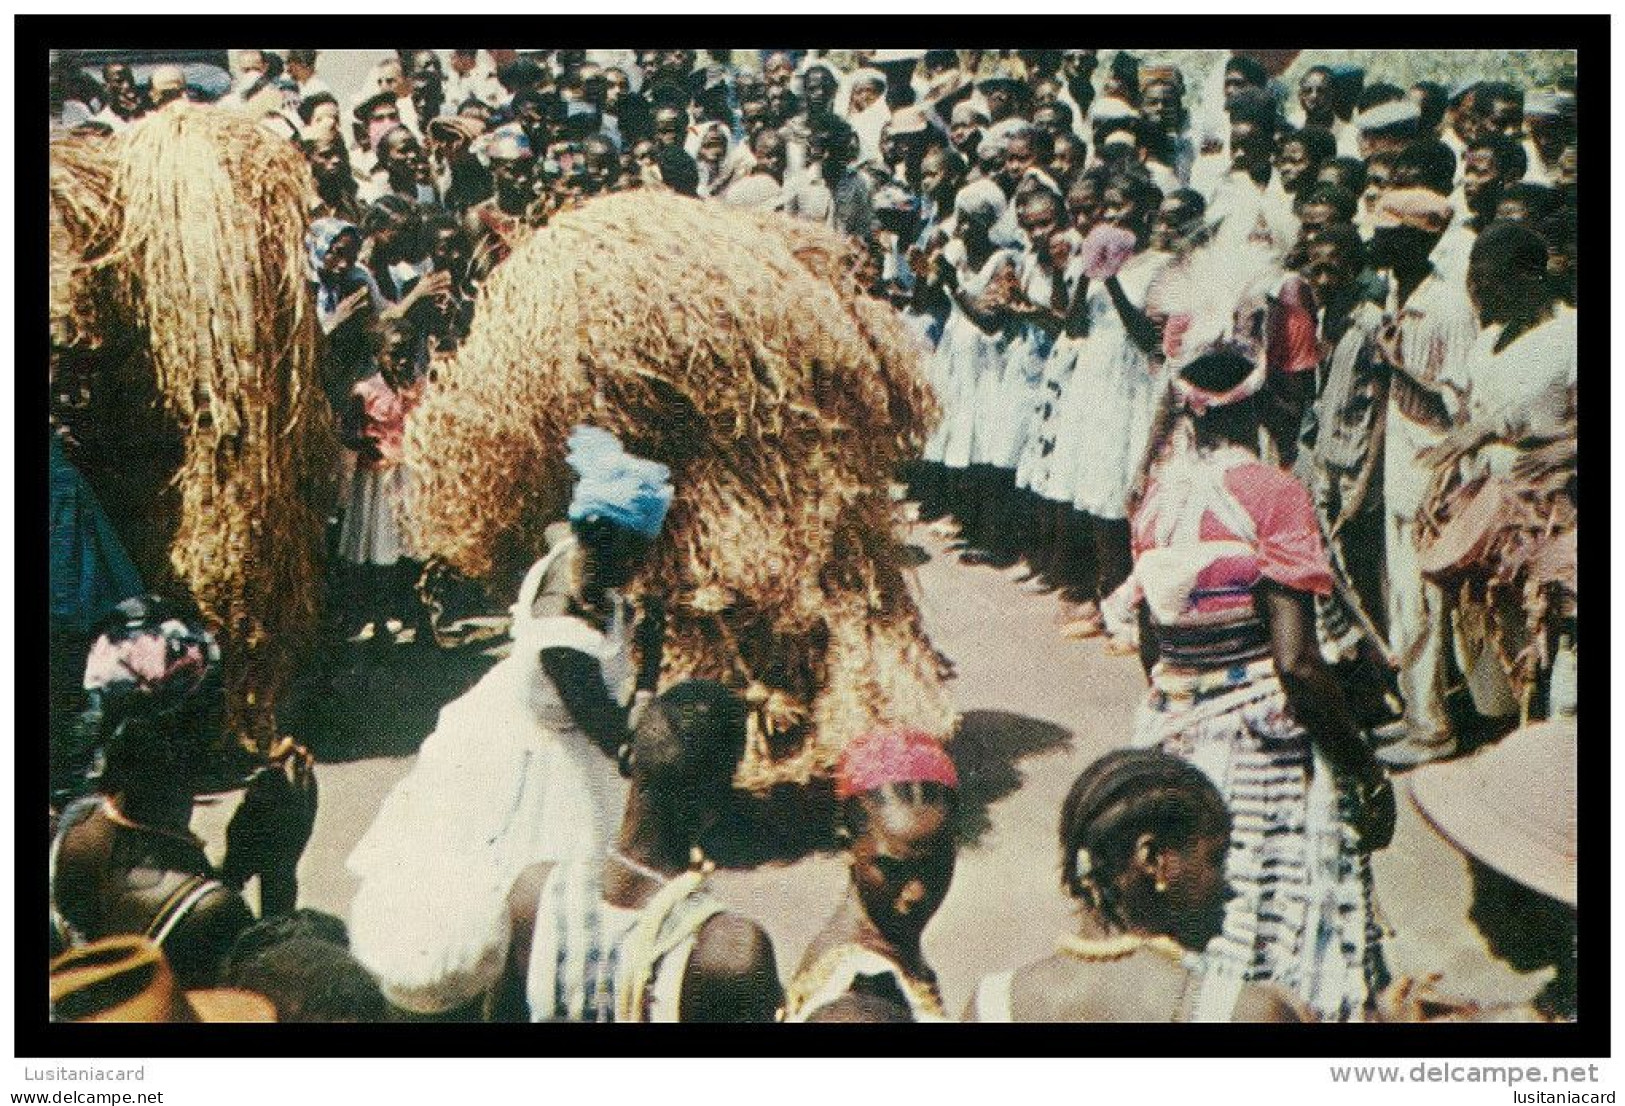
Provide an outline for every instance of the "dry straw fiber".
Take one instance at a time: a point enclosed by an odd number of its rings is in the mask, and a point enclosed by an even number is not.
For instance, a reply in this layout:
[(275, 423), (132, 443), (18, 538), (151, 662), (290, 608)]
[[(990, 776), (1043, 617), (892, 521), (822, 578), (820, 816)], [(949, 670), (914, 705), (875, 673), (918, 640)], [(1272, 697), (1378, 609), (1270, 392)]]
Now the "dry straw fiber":
[(803, 781), (830, 766), (845, 741), (878, 722), (907, 721), (947, 736), (955, 722), (938, 657), (928, 644), (892, 532), (888, 482), (895, 464), (916, 452), (936, 413), (913, 343), (888, 307), (855, 294), (844, 241), (824, 228), (649, 190), (605, 196), (562, 214), (526, 239), (486, 282), (469, 337), (409, 422), (406, 453), (419, 481), (415, 527), (421, 547), (466, 573), (505, 588), (541, 550), (543, 528), (563, 514), (572, 481), (562, 459), (567, 432), (579, 422), (608, 428), (632, 451), (670, 464), (678, 495), (643, 582), (666, 596), (669, 620), (664, 679), (710, 676), (742, 689), (756, 708), (753, 743), (739, 778), (748, 787)]
[[(174, 479), (179, 517), (157, 512), (150, 525), (165, 529), (169, 552), (168, 578), (189, 590), (223, 640), (229, 727), (244, 740), (263, 746), (274, 733), (276, 700), (315, 627), (321, 580), (322, 491), (333, 448), (331, 422), (317, 381), (315, 325), (303, 246), (310, 178), (300, 152), (243, 116), (182, 104), (160, 111), (115, 137), (63, 142), (53, 146), (53, 331), (60, 341), (92, 346), (115, 335), (134, 346), (185, 449)], [(94, 281), (108, 278), (117, 295), (88, 305), (80, 291)]]

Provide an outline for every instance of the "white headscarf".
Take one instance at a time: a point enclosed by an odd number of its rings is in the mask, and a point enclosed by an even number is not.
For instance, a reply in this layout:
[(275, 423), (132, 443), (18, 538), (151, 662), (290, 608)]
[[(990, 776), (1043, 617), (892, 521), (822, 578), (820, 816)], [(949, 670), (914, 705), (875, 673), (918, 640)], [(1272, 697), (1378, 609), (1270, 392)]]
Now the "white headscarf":
[(955, 197), (954, 212), (956, 219), (967, 219), (989, 228), (998, 220), (1006, 205), (1004, 193), (993, 180), (982, 179), (970, 183), (961, 188)]

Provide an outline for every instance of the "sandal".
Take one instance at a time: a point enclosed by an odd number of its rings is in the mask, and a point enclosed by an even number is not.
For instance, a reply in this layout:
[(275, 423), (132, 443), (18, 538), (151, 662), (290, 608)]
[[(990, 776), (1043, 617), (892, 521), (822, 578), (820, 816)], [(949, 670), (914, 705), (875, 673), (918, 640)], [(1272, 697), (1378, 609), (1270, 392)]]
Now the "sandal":
[(1093, 611), (1063, 626), (1060, 631), (1063, 637), (1070, 640), (1085, 640), (1103, 636), (1105, 632), (1104, 625), (1098, 611)]

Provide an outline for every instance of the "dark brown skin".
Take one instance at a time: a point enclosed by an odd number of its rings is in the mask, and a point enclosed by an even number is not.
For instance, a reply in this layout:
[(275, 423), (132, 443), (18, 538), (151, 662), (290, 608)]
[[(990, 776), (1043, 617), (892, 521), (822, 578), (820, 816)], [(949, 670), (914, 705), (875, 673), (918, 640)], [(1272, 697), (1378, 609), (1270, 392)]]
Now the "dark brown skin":
[[(1101, 940), (1126, 933), (1144, 936), (1171, 935), (1187, 948), (1200, 949), (1220, 931), (1227, 892), (1223, 864), (1230, 843), (1227, 831), (1200, 835), (1182, 846), (1160, 841), (1151, 833), (1141, 834), (1129, 865), (1114, 881), (1116, 900), (1126, 923), (1109, 922), (1090, 906), (1080, 902), (1082, 937)], [(1011, 988), (1011, 1015), (1016, 1022), (1166, 1022), (1180, 1010), (1183, 995), (1193, 984), (1188, 968), (1155, 949), (1140, 949), (1117, 961), (1087, 962), (1060, 952), (1017, 970)], [(1309, 1020), (1288, 995), (1272, 986), (1246, 985), (1242, 990), (1232, 1017), (1238, 1022), (1293, 1022)], [(963, 1021), (977, 1021), (974, 996), (967, 1006)]]
[[(679, 1020), (686, 1022), (773, 1022), (784, 999), (771, 940), (758, 924), (726, 911), (707, 920), (698, 930), (680, 991)], [(707, 835), (717, 819), (713, 812), (698, 825), (678, 828), (676, 838), (662, 821), (634, 765), (632, 782), (616, 850), (643, 867), (674, 877), (689, 868), (689, 848)], [(552, 864), (533, 865), (520, 874), (508, 898), (513, 932), (508, 970), (501, 988), (503, 1010), (516, 1019), (524, 1009), (523, 992), (534, 936), (536, 906)], [(600, 874), (605, 900), (612, 905), (630, 909), (642, 908), (662, 885), (611, 858), (606, 858)]]
[[(1407, 353), (1403, 344), (1403, 334), (1396, 322), (1390, 322), (1378, 333), (1377, 344), (1382, 361), (1396, 370), (1393, 376), (1396, 404), (1411, 417), (1447, 430), (1452, 424), (1440, 385), (1424, 383), (1407, 370)], [(1411, 228), (1378, 228), (1372, 238), (1372, 251), (1392, 275), (1396, 283), (1401, 308), (1432, 271), (1428, 255), (1437, 243), (1438, 236), (1411, 232)]]
[(237, 890), (257, 874), (264, 915), (292, 913), (297, 899), (296, 865), (313, 828), (317, 795), (312, 756), (290, 741), (273, 751), (274, 760), (250, 780), (241, 805), (227, 828), (227, 857), (217, 873), (188, 833), (193, 798), (179, 772), (156, 773), (118, 788), (111, 797), (124, 818), (149, 829), (122, 827), (100, 809), (68, 831), (60, 851), (57, 884), (63, 911), (92, 937), (145, 931), (171, 894), (191, 875), (218, 879), (227, 885), (206, 895), (183, 919), (165, 943), (165, 950), (184, 986), (205, 986), (214, 982), (234, 938), (255, 919)]
[[(1155, 952), (1140, 952), (1120, 961), (1086, 964), (1060, 954), (1019, 969), (1012, 985), (1011, 1014), (1016, 1022), (1167, 1022), (1181, 1003), (1181, 991), (1189, 986), (1187, 969)], [(1274, 987), (1251, 984), (1243, 986), (1231, 1018), (1236, 1023), (1293, 1023), (1313, 1020), (1306, 1012), (1296, 1007), (1288, 994)], [(961, 1020), (977, 1022), (973, 998)]]
[[(771, 940), (761, 927), (741, 916), (725, 912), (708, 919), (698, 930), (681, 989), (679, 1020), (686, 1023), (773, 1023), (784, 999)], [(513, 930), (510, 958), (503, 989), (502, 1009), (514, 1020), (523, 1020), (523, 989), (534, 939), (535, 907), (553, 864), (533, 864), (520, 875), (508, 899)], [(659, 886), (606, 861), (604, 872), (607, 901), (630, 909), (643, 906)]]
[[(599, 553), (579, 548), (580, 566), (559, 564), (557, 580), (546, 582), (532, 609), (537, 617), (562, 615), (582, 618), (601, 631), (607, 627), (610, 613), (605, 589), (624, 585), (647, 553), (647, 541), (628, 531)], [(557, 688), (573, 718), (604, 753), (612, 758), (628, 736), (628, 709), (612, 698), (604, 684), (601, 665), (595, 657), (566, 647), (540, 650), (541, 667)], [(664, 606), (648, 602), (636, 632), (642, 660), (638, 688), (652, 691), (658, 683), (664, 622)], [(580, 596), (571, 596), (570, 578), (580, 571)]]
[[(1074, 182), (1068, 196), (1068, 208), (1073, 217), (1073, 225), (1079, 237), (1086, 237), (1092, 228), (1104, 219), (1104, 198), (1093, 180), (1081, 178)], [(1066, 313), (1065, 334), (1070, 337), (1082, 337), (1088, 333), (1087, 297), (1090, 281), (1086, 276), (1078, 281)]]
[[(1255, 589), (1255, 602), (1269, 632), (1273, 658), (1293, 716), (1305, 729), (1314, 745), (1341, 777), (1368, 789), (1377, 787), (1387, 778), (1364, 741), (1340, 686), (1325, 665), (1317, 643), (1312, 595), (1265, 579)], [(1392, 789), (1387, 789), (1372, 809), (1362, 809), (1359, 830), (1363, 848), (1371, 852), (1386, 847), (1393, 837), (1396, 814)], [(1148, 674), (1157, 660), (1155, 633), (1144, 603), (1139, 611), (1141, 660)]]
[[(978, 328), (989, 334), (997, 333), (1005, 323), (1004, 301), (1007, 287), (1014, 281), (1013, 264), (1006, 264), (990, 280), (982, 296), (971, 296), (960, 287), (957, 273), (946, 259), (939, 256), (937, 279), (953, 301)], [(969, 224), (961, 230), (961, 237), (966, 245), (967, 265), (979, 270), (995, 250), (988, 236), (988, 228)]]
[[(191, 876), (215, 876), (202, 851), (175, 839), (132, 831), (116, 825), (99, 810), (68, 832), (59, 857), (57, 892), (63, 913), (89, 938), (146, 931), (165, 903)], [(210, 892), (182, 920), (165, 943), (166, 955), (182, 986), (211, 986), (219, 981), (223, 962), (237, 936), (256, 920), (241, 895), (227, 887)]]
[[(914, 979), (934, 981), (936, 977), (922, 955), (921, 935), (948, 892), (955, 866), (952, 808), (940, 801), (913, 802), (885, 791), (857, 797), (865, 812), (865, 825), (847, 849), (852, 878), (838, 908), (807, 948), (799, 970), (807, 970), (829, 951), (845, 944), (858, 944), (895, 962)], [(890, 983), (881, 982), (862, 995), (908, 1006), (905, 998)], [(850, 1020), (863, 1020), (857, 1007), (837, 1014)]]
[(607, 756), (614, 757), (628, 732), (628, 710), (610, 696), (604, 685), (601, 666), (597, 660), (580, 651), (564, 648), (541, 649), (540, 657), (544, 671), (557, 688), (572, 717), (598, 748)]
[[(1312, 596), (1266, 579), (1258, 585), (1256, 600), (1269, 628), (1274, 659), (1292, 714), (1308, 732), (1312, 742), (1340, 776), (1366, 788), (1375, 788), (1386, 780), (1382, 769), (1363, 740), (1340, 687), (1325, 665), (1318, 647)], [(1359, 830), (1364, 848), (1372, 851), (1384, 848), (1392, 839), (1396, 814), (1392, 789), (1388, 789), (1385, 801), (1370, 809), (1362, 809)]]
[(1148, 354), (1155, 354), (1160, 351), (1162, 339), (1161, 328), (1139, 307), (1129, 300), (1116, 275), (1105, 280), (1105, 286), (1130, 338), (1139, 349)]

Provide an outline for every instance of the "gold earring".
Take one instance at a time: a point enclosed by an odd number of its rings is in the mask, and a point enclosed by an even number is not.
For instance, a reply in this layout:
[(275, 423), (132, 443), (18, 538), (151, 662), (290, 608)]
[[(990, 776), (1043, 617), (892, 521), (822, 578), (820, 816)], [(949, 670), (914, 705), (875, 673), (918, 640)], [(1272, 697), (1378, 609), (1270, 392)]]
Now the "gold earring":
[(1168, 889), (1168, 885), (1165, 879), (1159, 876), (1155, 883), (1155, 891), (1158, 893), (1165, 893)]

